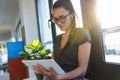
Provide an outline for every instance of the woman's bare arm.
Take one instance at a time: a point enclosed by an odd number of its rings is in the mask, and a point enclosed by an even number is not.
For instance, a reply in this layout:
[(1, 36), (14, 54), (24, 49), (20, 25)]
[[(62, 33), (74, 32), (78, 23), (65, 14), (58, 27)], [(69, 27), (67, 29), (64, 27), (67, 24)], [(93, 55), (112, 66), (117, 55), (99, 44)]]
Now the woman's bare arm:
[(85, 43), (79, 46), (78, 53), (78, 64), (79, 66), (75, 69), (69, 72), (64, 75), (60, 75), (59, 74), (58, 79), (62, 80), (60, 79), (72, 79), (77, 77), (81, 77), (84, 76), (87, 70), (89, 60), (91, 47), (91, 43), (89, 42), (85, 42)]

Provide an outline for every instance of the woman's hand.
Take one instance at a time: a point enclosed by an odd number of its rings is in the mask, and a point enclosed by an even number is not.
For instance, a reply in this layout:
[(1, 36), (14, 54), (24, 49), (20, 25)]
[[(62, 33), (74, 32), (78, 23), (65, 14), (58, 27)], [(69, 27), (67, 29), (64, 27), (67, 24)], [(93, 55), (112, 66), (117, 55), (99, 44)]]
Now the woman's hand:
[(55, 72), (51, 66), (49, 69), (50, 70), (46, 70), (39, 64), (34, 65), (32, 66), (34, 71), (38, 74), (42, 74), (42, 75), (46, 76), (52, 80), (58, 80), (57, 77), (56, 73)]

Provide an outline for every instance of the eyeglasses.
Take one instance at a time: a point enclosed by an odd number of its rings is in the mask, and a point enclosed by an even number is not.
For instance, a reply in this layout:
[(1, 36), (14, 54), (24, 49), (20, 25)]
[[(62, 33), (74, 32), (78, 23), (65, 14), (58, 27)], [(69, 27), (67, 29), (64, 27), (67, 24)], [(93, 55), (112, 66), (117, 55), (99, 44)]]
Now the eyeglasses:
[(58, 22), (58, 21), (62, 23), (64, 23), (65, 22), (68, 15), (70, 15), (70, 14), (69, 12), (66, 16), (60, 17), (57, 19), (53, 19), (55, 18), (50, 19), (53, 23), (57, 24)]

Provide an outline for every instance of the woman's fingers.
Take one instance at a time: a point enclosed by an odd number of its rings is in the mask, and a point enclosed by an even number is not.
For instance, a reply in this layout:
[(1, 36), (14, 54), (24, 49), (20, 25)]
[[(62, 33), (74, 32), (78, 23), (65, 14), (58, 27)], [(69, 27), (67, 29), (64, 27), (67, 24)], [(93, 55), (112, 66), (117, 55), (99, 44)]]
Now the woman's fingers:
[(51, 67), (49, 68), (49, 72), (48, 76), (49, 76), (51, 80), (56, 80), (57, 78), (56, 74), (53, 68)]
[(34, 71), (39, 74), (44, 74), (45, 69), (39, 64), (35, 64), (37, 65), (32, 65)]
[(32, 65), (33, 69), (37, 74), (41, 74), (47, 76), (52, 80), (56, 80), (57, 77), (55, 72), (53, 68), (51, 67), (50, 66), (49, 70), (45, 70), (40, 64), (35, 64), (37, 65)]
[(55, 74), (56, 76), (55, 70), (51, 67), (50, 66), (49, 71)]
[(39, 69), (35, 66), (37, 65), (32, 65), (32, 67), (35, 73), (40, 74), (42, 74), (37, 70)]

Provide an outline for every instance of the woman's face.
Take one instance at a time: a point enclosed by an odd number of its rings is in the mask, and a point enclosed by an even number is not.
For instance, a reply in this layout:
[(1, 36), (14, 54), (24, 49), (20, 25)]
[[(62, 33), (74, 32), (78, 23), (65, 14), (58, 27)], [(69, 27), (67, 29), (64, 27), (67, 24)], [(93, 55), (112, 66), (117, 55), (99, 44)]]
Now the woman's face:
[(60, 29), (61, 31), (65, 31), (69, 29), (70, 29), (70, 25), (73, 18), (73, 16), (70, 12), (66, 10), (62, 7), (57, 8), (53, 9), (52, 14), (54, 21)]

